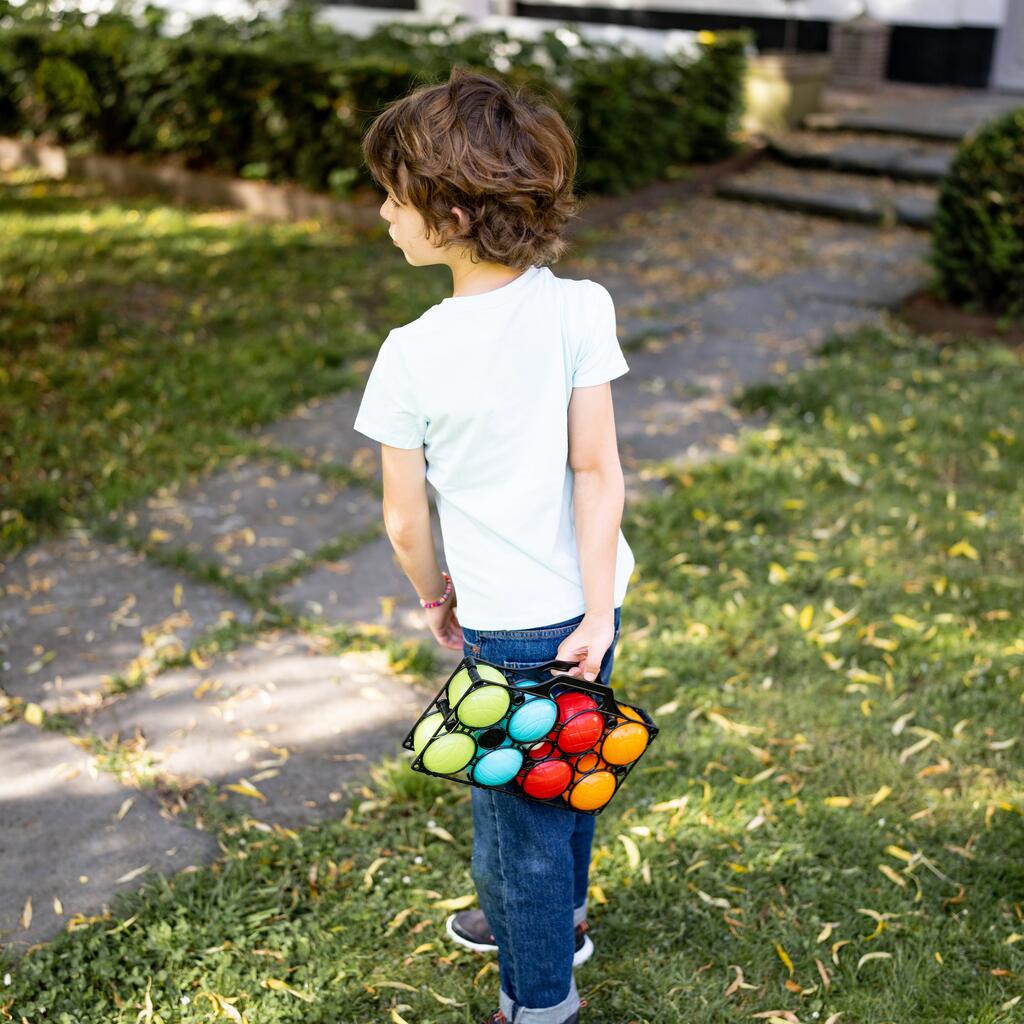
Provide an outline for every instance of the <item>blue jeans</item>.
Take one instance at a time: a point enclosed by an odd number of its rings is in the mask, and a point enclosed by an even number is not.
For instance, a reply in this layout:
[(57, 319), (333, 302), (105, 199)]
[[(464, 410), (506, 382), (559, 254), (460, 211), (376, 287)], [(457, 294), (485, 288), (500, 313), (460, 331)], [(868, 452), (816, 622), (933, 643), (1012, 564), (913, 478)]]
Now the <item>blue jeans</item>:
[[(572, 969), (575, 946), (575, 926), (586, 918), (589, 865), (596, 818), (592, 815), (526, 800), (508, 793), (472, 787), (471, 798), (474, 829), (472, 873), (481, 906), (497, 941), (500, 983), (500, 1007), (510, 1024), (563, 1024), (578, 1010), (580, 1002)], [(583, 616), (536, 628), (508, 630), (476, 630), (463, 626), (464, 653), (509, 668), (534, 667), (554, 659), (560, 643), (579, 626)], [(599, 681), (609, 684), (620, 627), (620, 608), (614, 610), (615, 637), (602, 662)]]

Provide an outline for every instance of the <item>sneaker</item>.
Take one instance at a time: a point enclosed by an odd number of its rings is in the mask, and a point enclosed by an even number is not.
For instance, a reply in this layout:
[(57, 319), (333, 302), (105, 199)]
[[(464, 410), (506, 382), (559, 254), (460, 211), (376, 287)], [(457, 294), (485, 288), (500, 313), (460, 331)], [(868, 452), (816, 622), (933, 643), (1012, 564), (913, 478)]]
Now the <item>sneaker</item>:
[[(499, 1010), (493, 1013), (480, 1024), (508, 1024), (508, 1018)], [(579, 1018), (579, 1011), (577, 1011), (563, 1024), (578, 1024)], [(586, 999), (580, 999), (580, 1009), (587, 1007)]]
[[(497, 944), (483, 911), (477, 908), (451, 914), (446, 921), (446, 929), (450, 937), (456, 942), (474, 951), (484, 953), (497, 951)], [(575, 928), (575, 938), (576, 944), (572, 967), (577, 967), (590, 959), (594, 950), (592, 941), (587, 934), (589, 926), (585, 920)]]

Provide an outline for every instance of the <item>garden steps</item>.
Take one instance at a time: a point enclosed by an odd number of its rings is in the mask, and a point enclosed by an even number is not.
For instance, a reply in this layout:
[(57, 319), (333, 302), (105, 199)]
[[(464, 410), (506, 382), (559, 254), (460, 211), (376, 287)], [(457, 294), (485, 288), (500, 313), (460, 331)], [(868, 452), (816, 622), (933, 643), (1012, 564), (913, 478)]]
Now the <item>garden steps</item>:
[(933, 186), (896, 181), (891, 178), (829, 171), (805, 170), (767, 161), (748, 173), (729, 180), (718, 188), (717, 195), (723, 198), (761, 204), (823, 216), (875, 224), (896, 223), (927, 230), (934, 216), (937, 192)]
[(804, 121), (808, 129), (828, 132), (851, 131), (955, 143), (984, 124), (1020, 106), (1020, 97), (977, 90), (943, 90), (927, 89), (914, 94), (912, 90), (891, 90), (878, 96), (858, 97), (857, 108), (823, 111), (809, 115)]
[(954, 145), (904, 138), (879, 139), (848, 132), (795, 131), (771, 136), (768, 145), (769, 152), (778, 162), (793, 166), (883, 176), (896, 180), (938, 182), (946, 175), (956, 151)]

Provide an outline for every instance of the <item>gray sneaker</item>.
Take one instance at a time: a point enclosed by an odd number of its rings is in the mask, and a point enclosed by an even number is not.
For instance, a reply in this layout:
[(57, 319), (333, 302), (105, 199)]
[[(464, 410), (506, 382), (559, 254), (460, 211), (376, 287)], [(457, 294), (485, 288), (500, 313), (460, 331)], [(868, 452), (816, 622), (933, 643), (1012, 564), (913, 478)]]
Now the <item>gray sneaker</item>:
[[(451, 914), (446, 921), (447, 934), (457, 943), (476, 952), (496, 952), (498, 947), (485, 915), (481, 909), (475, 908)], [(577, 967), (588, 960), (593, 955), (594, 947), (592, 941), (586, 933), (589, 927), (587, 921), (582, 921), (575, 929), (576, 946), (572, 966)]]

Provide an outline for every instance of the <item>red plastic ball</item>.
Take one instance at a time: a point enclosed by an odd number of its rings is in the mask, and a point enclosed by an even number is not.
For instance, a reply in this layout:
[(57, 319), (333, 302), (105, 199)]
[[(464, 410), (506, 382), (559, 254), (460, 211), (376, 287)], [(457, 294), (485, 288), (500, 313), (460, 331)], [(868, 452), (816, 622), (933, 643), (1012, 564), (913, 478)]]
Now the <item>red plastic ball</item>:
[(536, 760), (540, 760), (549, 757), (554, 751), (554, 743), (546, 739), (546, 740), (535, 743), (528, 748), (528, 756)]
[(595, 745), (602, 735), (604, 728), (604, 719), (602, 715), (593, 711), (584, 711), (577, 714), (562, 725), (557, 741), (560, 749), (568, 753), (577, 753), (588, 750)]
[(559, 695), (554, 699), (559, 708), (558, 721), (563, 723), (578, 712), (583, 711), (596, 710), (598, 705), (595, 699), (586, 694), (578, 692), (568, 692)]
[(573, 775), (572, 767), (565, 759), (555, 757), (540, 762), (529, 769), (520, 777), (523, 790), (527, 795), (541, 799), (548, 799), (560, 795), (570, 783)]

